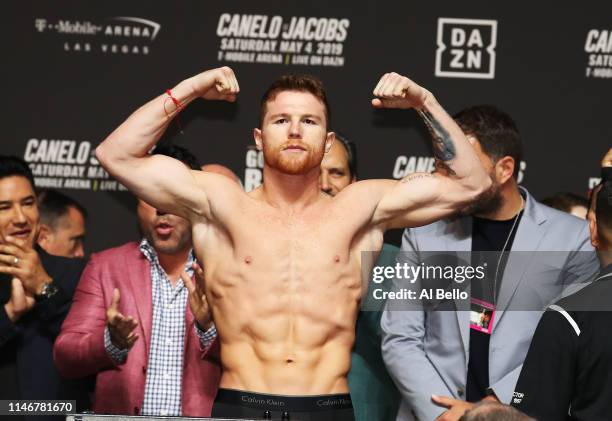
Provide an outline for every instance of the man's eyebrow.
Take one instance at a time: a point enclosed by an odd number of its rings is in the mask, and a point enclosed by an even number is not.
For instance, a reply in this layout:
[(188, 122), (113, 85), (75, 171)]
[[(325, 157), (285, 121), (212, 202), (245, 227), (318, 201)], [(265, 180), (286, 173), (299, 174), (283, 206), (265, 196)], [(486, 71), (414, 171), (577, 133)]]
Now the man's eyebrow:
[[(287, 113), (278, 113), (270, 115), (269, 119), (274, 119), (280, 117), (287, 117), (290, 115)], [(311, 118), (319, 120), (322, 120), (322, 118), (314, 114), (305, 114), (300, 117), (302, 118)]]
[(285, 117), (289, 115), (286, 113), (278, 113), (270, 115), (270, 119), (273, 119), (279, 117)]
[(318, 116), (313, 114), (306, 114), (301, 117), (303, 118), (313, 118), (319, 120), (321, 120), (321, 117)]
[[(34, 195), (30, 195), (19, 199), (18, 202), (22, 202), (30, 200), (35, 200), (35, 196)], [(0, 201), (0, 206), (9, 205), (13, 203), (15, 201), (7, 200), (2, 200), (4, 201)]]

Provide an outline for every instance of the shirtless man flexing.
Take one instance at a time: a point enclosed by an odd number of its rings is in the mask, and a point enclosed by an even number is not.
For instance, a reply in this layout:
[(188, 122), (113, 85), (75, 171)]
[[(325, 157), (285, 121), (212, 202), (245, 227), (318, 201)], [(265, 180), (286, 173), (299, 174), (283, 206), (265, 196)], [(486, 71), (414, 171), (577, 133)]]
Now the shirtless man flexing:
[(401, 180), (369, 180), (353, 183), (333, 198), (319, 190), (320, 161), (334, 142), (334, 133), (329, 131), (329, 114), (325, 93), (319, 80), (309, 76), (284, 76), (272, 84), (262, 99), (260, 128), (254, 130), (255, 143), (265, 158), (263, 186), (246, 194), (237, 184), (219, 174), (190, 171), (181, 163), (165, 156), (147, 154), (165, 132), (173, 116), (195, 99), (235, 101), (240, 88), (233, 72), (228, 66), (203, 72), (190, 78), (138, 109), (98, 147), (95, 154), (105, 169), (138, 196), (157, 208), (187, 218), (192, 224), (194, 250), (203, 267), (206, 280), (205, 290), (221, 343), (222, 377), (212, 416), (331, 420), (353, 419), (347, 382), (358, 305), (368, 286), (361, 283), (362, 263), (361, 251), (381, 250), (384, 230), (428, 224), (466, 206), (489, 186), (490, 180), (464, 134), (428, 91), (397, 73), (384, 74), (373, 92), (372, 106), (379, 108), (415, 108), (425, 121), (433, 135), (435, 153), (441, 170), (431, 174), (413, 174)]

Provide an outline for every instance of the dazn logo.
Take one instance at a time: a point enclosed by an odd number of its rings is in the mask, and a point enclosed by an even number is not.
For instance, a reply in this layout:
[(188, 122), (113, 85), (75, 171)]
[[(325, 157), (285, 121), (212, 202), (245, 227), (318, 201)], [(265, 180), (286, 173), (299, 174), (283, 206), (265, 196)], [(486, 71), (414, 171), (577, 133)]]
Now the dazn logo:
[(438, 18), (436, 65), (435, 76), (442, 77), (472, 78), (483, 79), (493, 79), (495, 74), (495, 49), (497, 42), (497, 21), (491, 20), (448, 18)]

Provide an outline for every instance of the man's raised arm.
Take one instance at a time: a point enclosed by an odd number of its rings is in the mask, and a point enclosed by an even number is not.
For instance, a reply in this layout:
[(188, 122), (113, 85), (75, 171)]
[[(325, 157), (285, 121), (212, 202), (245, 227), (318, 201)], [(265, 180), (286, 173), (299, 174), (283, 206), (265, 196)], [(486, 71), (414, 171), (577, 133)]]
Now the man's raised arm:
[(114, 177), (139, 197), (155, 207), (187, 218), (194, 213), (208, 216), (210, 211), (205, 193), (197, 183), (194, 174), (184, 165), (175, 159), (160, 155), (149, 156), (148, 152), (160, 139), (174, 116), (195, 99), (199, 97), (210, 100), (219, 100), (234, 101), (239, 90), (238, 83), (232, 70), (228, 66), (206, 71), (183, 81), (173, 88), (139, 108), (97, 147), (96, 156), (104, 168)]
[(490, 186), (491, 180), (462, 130), (438, 103), (432, 93), (407, 78), (396, 73), (387, 73), (381, 78), (373, 92), (375, 97), (372, 101), (372, 105), (377, 108), (414, 108), (424, 121), (433, 137), (433, 148), (438, 170), (434, 173), (414, 173), (393, 184), (387, 182), (389, 187), (381, 198), (373, 218), (375, 224), (383, 223), (386, 228), (397, 228), (424, 225), (449, 215), (460, 209), (475, 199)]

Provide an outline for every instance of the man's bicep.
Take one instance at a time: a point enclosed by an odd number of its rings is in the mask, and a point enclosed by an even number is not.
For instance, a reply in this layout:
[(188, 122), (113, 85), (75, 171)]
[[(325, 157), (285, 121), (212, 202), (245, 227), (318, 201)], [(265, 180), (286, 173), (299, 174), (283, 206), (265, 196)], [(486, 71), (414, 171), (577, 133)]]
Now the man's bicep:
[(196, 171), (192, 171), (180, 161), (163, 155), (153, 155), (135, 160), (127, 174), (123, 174), (117, 177), (120, 182), (141, 199), (157, 209), (187, 218), (196, 213), (205, 215), (208, 211), (207, 199), (204, 191), (200, 188), (196, 179)]
[(428, 173), (414, 173), (396, 182), (394, 186), (381, 198), (374, 217), (376, 223), (383, 223), (388, 228), (405, 228), (425, 225), (450, 215), (455, 211), (462, 198), (457, 191), (456, 183), (451, 179), (440, 175)]

